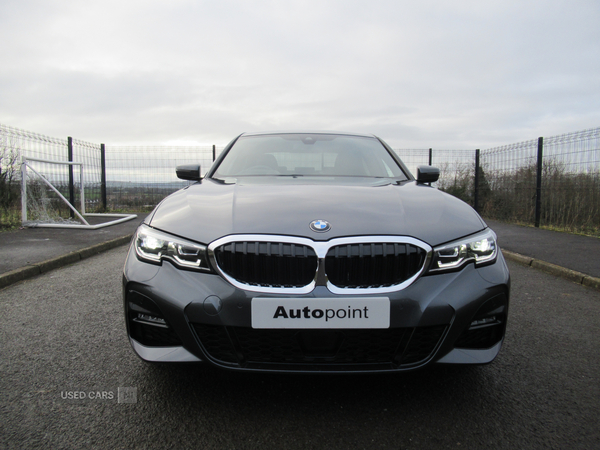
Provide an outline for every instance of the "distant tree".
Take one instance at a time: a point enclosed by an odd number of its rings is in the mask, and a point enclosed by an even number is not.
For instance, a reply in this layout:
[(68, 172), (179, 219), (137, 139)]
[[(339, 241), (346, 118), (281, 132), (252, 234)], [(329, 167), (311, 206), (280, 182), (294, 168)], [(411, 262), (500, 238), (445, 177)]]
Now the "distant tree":
[(459, 160), (452, 164), (448, 163), (442, 164), (440, 168), (441, 172), (441, 176), (438, 182), (438, 188), (443, 191), (471, 204), (473, 203), (473, 167), (469, 164), (461, 163)]
[(18, 179), (19, 169), (19, 152), (6, 136), (2, 136), (0, 140), (0, 209), (7, 211), (9, 209), (15, 207), (18, 202), (20, 193)]
[(484, 205), (490, 200), (491, 196), (491, 186), (489, 178), (487, 173), (481, 165), (479, 168), (478, 181), (478, 194), (480, 210), (483, 204)]

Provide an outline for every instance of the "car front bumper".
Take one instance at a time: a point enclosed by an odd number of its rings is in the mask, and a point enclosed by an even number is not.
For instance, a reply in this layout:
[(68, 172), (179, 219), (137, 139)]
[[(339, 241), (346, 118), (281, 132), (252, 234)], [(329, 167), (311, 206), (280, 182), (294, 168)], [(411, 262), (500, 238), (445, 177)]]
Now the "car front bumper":
[[(503, 343), (509, 304), (510, 276), (501, 252), (494, 264), (477, 268), (472, 263), (455, 272), (423, 276), (403, 290), (385, 294), (390, 299), (390, 328), (380, 330), (305, 330), (283, 329), (269, 330), (252, 328), (252, 299), (282, 296), (247, 291), (234, 286), (218, 275), (181, 270), (166, 262), (156, 265), (139, 261), (131, 247), (124, 268), (123, 285), (124, 303), (128, 334), (134, 351), (144, 360), (152, 362), (207, 362), (220, 367), (237, 370), (284, 372), (367, 372), (412, 370), (436, 363), (463, 364), (487, 364), (496, 357)], [(311, 293), (286, 297), (327, 299), (341, 297), (318, 285)]]

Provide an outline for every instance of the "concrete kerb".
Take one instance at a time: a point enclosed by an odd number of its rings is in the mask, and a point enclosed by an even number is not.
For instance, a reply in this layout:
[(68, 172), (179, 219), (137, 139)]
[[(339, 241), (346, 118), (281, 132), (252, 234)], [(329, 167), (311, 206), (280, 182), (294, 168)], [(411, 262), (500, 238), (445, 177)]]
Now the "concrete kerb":
[(529, 257), (513, 252), (505, 250), (501, 250), (505, 258), (514, 262), (531, 267), (568, 280), (600, 291), (600, 278), (595, 277), (550, 263)]
[(25, 266), (5, 273), (0, 275), (0, 289), (4, 288), (15, 283), (64, 266), (75, 263), (79, 261), (117, 247), (128, 244), (131, 240), (133, 234), (129, 234), (101, 243), (97, 244), (54, 258), (38, 263)]

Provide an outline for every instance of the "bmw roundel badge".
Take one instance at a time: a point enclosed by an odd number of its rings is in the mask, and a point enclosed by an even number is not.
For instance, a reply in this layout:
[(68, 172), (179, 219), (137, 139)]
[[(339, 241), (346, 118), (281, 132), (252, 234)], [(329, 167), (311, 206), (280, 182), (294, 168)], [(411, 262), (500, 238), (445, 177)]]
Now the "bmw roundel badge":
[(330, 230), (331, 228), (330, 224), (327, 221), (318, 219), (310, 223), (310, 229), (316, 232), (326, 232)]

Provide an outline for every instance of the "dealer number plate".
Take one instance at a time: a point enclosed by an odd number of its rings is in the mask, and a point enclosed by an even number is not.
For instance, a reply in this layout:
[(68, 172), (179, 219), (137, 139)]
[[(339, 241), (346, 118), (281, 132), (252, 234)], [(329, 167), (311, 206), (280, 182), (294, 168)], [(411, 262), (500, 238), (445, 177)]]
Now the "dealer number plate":
[(252, 327), (262, 329), (321, 329), (325, 328), (338, 329), (351, 328), (376, 329), (389, 328), (390, 320), (390, 302), (388, 297), (365, 297), (309, 299), (271, 298), (259, 298), (252, 299)]

